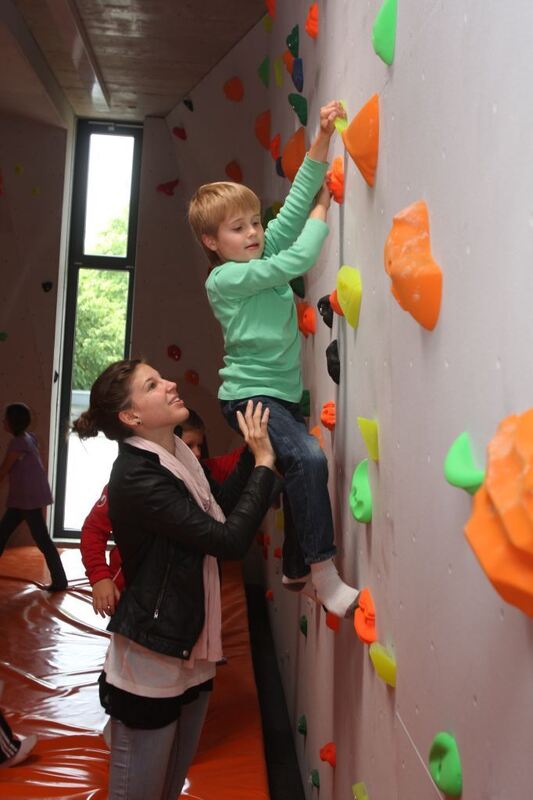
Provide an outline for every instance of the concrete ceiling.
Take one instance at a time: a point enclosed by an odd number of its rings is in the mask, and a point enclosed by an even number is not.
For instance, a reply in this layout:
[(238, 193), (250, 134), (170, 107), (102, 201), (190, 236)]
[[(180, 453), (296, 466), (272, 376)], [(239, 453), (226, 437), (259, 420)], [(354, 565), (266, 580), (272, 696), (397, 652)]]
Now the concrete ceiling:
[[(147, 116), (164, 116), (193, 89), (265, 13), (264, 0), (0, 0), (9, 5), (24, 25), (76, 116), (140, 122)], [(10, 41), (5, 31), (0, 49), (0, 109), (38, 118), (32, 111), (47, 103), (34, 97), (40, 82), (32, 79), (17, 50), (17, 42)], [(41, 109), (38, 116), (45, 122), (46, 112)]]

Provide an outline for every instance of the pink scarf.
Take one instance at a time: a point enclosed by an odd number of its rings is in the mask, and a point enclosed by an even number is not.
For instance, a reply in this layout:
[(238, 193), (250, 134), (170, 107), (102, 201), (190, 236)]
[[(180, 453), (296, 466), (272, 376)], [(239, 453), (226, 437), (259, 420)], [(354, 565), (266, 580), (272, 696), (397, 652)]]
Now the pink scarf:
[[(127, 443), (133, 446), (156, 454), (159, 458), (161, 465), (167, 469), (176, 477), (184, 482), (191, 495), (202, 510), (219, 522), (225, 522), (225, 516), (212, 494), (205, 474), (198, 460), (180, 438), (174, 436), (175, 452), (172, 456), (166, 449), (140, 436), (133, 436), (127, 439)], [(205, 623), (198, 639), (193, 648), (190, 659), (183, 663), (192, 668), (196, 659), (203, 659), (213, 662), (219, 661), (222, 657), (220, 581), (217, 561), (215, 557), (206, 554), (203, 564), (203, 575), (205, 606)]]

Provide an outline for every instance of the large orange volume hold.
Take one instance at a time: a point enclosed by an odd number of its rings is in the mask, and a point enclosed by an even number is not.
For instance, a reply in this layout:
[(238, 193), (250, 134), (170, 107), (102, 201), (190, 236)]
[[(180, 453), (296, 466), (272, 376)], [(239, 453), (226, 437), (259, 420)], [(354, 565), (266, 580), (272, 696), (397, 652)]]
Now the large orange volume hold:
[(438, 321), (442, 294), (442, 271), (431, 255), (428, 212), (426, 204), (422, 201), (418, 201), (394, 216), (392, 228), (386, 241), (384, 254), (385, 270), (392, 280), (391, 288), (392, 294), (403, 309), (409, 312), (418, 323), (428, 330), (432, 330)]
[(374, 186), (378, 158), (379, 140), (379, 97), (376, 93), (363, 107), (353, 119), (346, 129), (342, 133), (343, 142), (349, 154), (369, 186)]
[(300, 166), (304, 159), (306, 151), (305, 130), (302, 125), (295, 133), (286, 144), (283, 150), (282, 157), (282, 166), (284, 174), (292, 183)]
[(488, 578), (501, 597), (527, 614), (533, 617), (533, 508), (530, 491), (533, 487), (533, 408), (520, 415), (511, 415), (503, 420), (488, 447), (487, 470), (484, 483), (475, 495), (472, 514), (465, 528), (466, 537)]

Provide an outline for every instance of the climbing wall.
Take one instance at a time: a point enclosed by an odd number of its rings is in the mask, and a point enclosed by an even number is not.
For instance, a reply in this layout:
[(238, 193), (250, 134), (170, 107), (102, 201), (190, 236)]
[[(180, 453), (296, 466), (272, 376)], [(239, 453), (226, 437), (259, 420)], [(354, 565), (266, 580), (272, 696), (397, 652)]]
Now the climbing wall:
[[(32, 428), (37, 434), (44, 460), (48, 454), (50, 407), (52, 391), (55, 322), (66, 137), (66, 130), (2, 114), (0, 118), (0, 401), (2, 408), (7, 402), (22, 401), (30, 406), (33, 416)], [(0, 446), (4, 452), (9, 439), (3, 429), (0, 433)], [(26, 536), (22, 528), (16, 534), (19, 540)]]
[[(330, 330), (317, 313), (317, 333), (302, 339), (305, 384), (310, 391), (310, 427), (318, 426), (329, 462), (340, 569), (347, 580), (370, 589), (376, 621), (368, 604), (358, 626), (373, 646), (361, 642), (351, 621), (330, 619), (310, 600), (288, 596), (281, 588), (282, 511), (271, 515), (257, 551), (264, 557), (265, 579), (281, 672), (308, 798), (430, 799), (444, 796), (522, 800), (531, 794), (527, 768), (533, 700), (531, 685), (531, 618), (503, 599), (489, 581), (462, 531), (472, 512), (473, 494), (483, 479), (486, 448), (502, 418), (527, 410), (533, 395), (533, 373), (528, 367), (528, 342), (532, 335), (533, 165), (525, 153), (532, 113), (526, 100), (531, 75), (528, 38), (533, 22), (532, 5), (517, 0), (512, 13), (500, 4), (424, 2), (386, 2), (318, 2), (318, 30), (306, 32), (309, 3), (270, 1), (270, 13), (190, 95), (194, 111), (180, 103), (166, 121), (177, 164), (178, 190), (178, 219), (197, 183), (224, 178), (226, 164), (237, 161), (245, 181), (260, 193), (265, 209), (283, 199), (289, 187), (282, 156), (289, 139), (303, 125), (307, 144), (315, 133), (320, 106), (333, 97), (344, 100), (350, 129), (333, 140), (331, 151), (345, 169), (344, 204), (331, 206), (329, 236), (317, 266), (305, 279), (305, 301), (312, 305), (336, 289), (341, 265), (349, 266), (337, 288), (346, 316), (334, 315)], [(205, 271), (205, 262), (183, 228), (181, 269)], [(336, 386), (327, 371), (325, 348), (336, 338), (340, 357), (340, 382)], [(322, 406), (331, 400), (336, 404), (336, 424), (331, 430), (320, 423)], [(455, 439), (468, 433), (467, 448), (451, 453), (445, 481), (444, 462)], [(366, 446), (357, 419), (365, 417), (370, 447)], [(483, 560), (483, 527), (477, 527), (478, 556)], [(523, 595), (508, 590), (507, 599)]]

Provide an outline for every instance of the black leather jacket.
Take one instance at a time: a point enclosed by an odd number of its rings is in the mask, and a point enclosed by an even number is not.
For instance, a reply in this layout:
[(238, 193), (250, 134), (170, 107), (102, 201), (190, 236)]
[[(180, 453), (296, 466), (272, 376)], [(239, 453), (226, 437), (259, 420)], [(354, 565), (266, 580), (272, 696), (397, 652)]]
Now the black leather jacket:
[(207, 554), (223, 559), (239, 559), (244, 556), (268, 507), (275, 479), (274, 472), (266, 467), (253, 468), (253, 456), (246, 450), (235, 471), (221, 487), (212, 483), (213, 494), (227, 515), (226, 523), (217, 522), (197, 505), (183, 482), (161, 465), (157, 455), (123, 443), (113, 467), (109, 483), (109, 512), (115, 539), (122, 557), (126, 586), (107, 630), (119, 633), (152, 650), (187, 660), (204, 624), (203, 558)]

